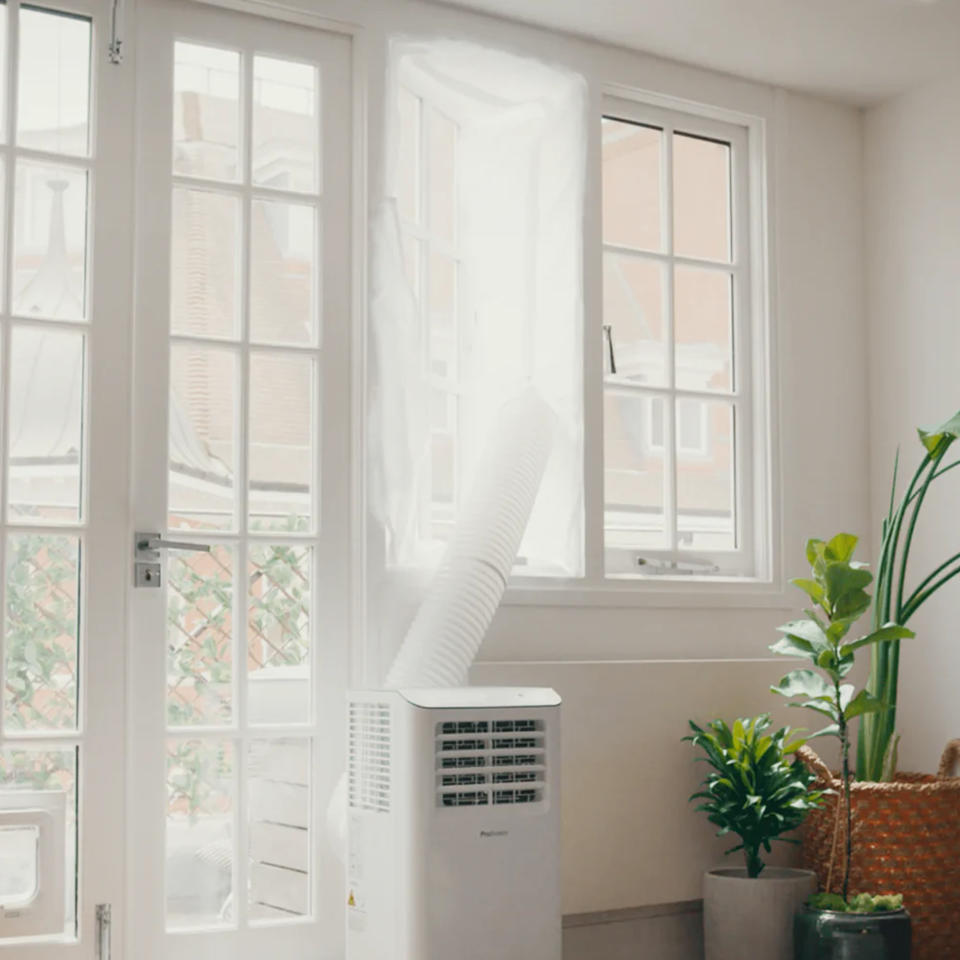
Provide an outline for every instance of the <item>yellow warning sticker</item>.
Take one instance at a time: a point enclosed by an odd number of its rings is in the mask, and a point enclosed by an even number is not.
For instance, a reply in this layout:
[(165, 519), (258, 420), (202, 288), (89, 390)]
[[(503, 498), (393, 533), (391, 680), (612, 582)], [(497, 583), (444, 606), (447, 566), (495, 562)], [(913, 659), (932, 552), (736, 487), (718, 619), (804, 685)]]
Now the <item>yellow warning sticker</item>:
[(348, 907), (356, 907), (356, 899), (352, 890), (349, 895), (348, 902)]

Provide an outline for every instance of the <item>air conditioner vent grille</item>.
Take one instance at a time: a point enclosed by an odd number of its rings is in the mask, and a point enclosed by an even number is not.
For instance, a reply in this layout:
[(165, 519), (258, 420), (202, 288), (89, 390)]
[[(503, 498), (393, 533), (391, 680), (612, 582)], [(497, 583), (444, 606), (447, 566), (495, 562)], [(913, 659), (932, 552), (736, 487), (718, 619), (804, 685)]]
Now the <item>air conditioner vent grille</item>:
[(387, 813), (390, 809), (391, 773), (391, 720), (389, 704), (373, 702), (352, 702), (349, 711), (349, 804), (351, 808)]
[(472, 720), (439, 722), (435, 729), (435, 743), (437, 778), (437, 801), (440, 806), (451, 807), (542, 803), (544, 795), (546, 766), (545, 729), (543, 722), (535, 719)]

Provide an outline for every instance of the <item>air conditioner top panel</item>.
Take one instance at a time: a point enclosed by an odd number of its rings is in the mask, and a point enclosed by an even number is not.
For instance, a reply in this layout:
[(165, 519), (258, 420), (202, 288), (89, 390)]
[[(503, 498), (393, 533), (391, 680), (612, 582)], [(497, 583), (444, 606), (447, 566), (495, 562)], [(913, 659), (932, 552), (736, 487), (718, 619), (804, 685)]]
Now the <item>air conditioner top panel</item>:
[(552, 688), (520, 687), (476, 687), (402, 689), (395, 692), (413, 706), (430, 709), (547, 707), (560, 705), (561, 697)]

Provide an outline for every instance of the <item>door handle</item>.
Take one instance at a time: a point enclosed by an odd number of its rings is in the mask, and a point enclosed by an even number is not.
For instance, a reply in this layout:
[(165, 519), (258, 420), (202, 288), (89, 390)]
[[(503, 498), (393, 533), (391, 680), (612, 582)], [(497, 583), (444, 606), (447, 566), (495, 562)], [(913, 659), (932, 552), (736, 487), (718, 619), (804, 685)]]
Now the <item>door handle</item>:
[(185, 541), (166, 540), (158, 534), (152, 534), (136, 533), (136, 551), (155, 551), (164, 549), (175, 550), (205, 552), (210, 552), (212, 547), (208, 544), (203, 544)]
[(136, 532), (134, 543), (134, 587), (160, 588), (162, 581), (162, 567), (160, 561), (160, 550), (172, 550), (210, 553), (212, 549), (210, 545), (196, 542), (171, 540), (164, 539), (159, 532)]

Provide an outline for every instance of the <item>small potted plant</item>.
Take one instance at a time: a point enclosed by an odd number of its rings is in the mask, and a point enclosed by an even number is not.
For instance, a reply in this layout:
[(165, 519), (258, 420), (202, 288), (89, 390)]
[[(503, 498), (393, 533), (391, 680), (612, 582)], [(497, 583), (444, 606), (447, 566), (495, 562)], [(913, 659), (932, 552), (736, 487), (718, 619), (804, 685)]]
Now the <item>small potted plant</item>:
[[(850, 867), (853, 838), (850, 756), (850, 724), (855, 718), (884, 711), (885, 702), (845, 681), (853, 668), (856, 650), (875, 644), (909, 638), (914, 634), (904, 626), (888, 623), (857, 639), (847, 639), (853, 625), (871, 605), (866, 589), (872, 581), (872, 574), (853, 558), (858, 538), (841, 533), (829, 541), (812, 540), (807, 543), (807, 557), (811, 567), (811, 578), (791, 581), (808, 595), (812, 605), (804, 619), (793, 621), (780, 628), (782, 637), (769, 648), (777, 654), (810, 660), (815, 669), (796, 669), (787, 674), (772, 691), (791, 699), (791, 705), (808, 708), (827, 720), (829, 724), (813, 736), (835, 736), (840, 741), (841, 771), (835, 837), (843, 837), (845, 850), (839, 893), (832, 891), (832, 872), (828, 876), (825, 892), (813, 898), (796, 920), (796, 960), (908, 960), (910, 954), (910, 919), (903, 907), (902, 895), (888, 891), (857, 891), (857, 896), (850, 896)], [(804, 746), (797, 753), (816, 769), (822, 766), (815, 755)], [(821, 771), (819, 779), (828, 783), (832, 780)]]
[(719, 830), (717, 836), (737, 835), (741, 842), (725, 852), (743, 851), (745, 866), (709, 870), (704, 879), (704, 932), (706, 960), (741, 960), (746, 957), (768, 960), (793, 960), (793, 917), (816, 888), (815, 875), (810, 871), (765, 866), (761, 854), (771, 852), (771, 840), (795, 841), (782, 835), (798, 827), (809, 810), (821, 802), (822, 792), (809, 789), (813, 776), (795, 755), (804, 742), (787, 727), (768, 734), (771, 722), (768, 714), (751, 719), (738, 719), (731, 727), (721, 720), (713, 720), (705, 729), (690, 721), (693, 733), (685, 738), (704, 751), (701, 759), (712, 767), (700, 789), (689, 798), (703, 801), (697, 806)]

